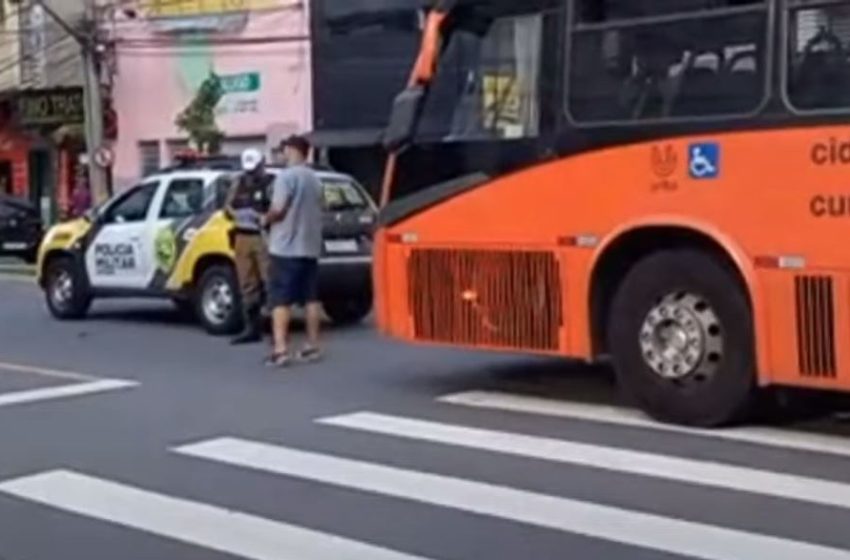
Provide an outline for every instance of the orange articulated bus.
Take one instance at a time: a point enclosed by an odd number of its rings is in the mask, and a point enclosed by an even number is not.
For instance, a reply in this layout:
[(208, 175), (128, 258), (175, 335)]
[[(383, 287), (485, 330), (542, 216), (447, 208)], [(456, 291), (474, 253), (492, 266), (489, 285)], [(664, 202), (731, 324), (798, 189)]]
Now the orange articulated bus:
[[(446, 0), (431, 2), (424, 24), (423, 45), (407, 88), (396, 100), (384, 142), (391, 154), (387, 169), (374, 272), (379, 326), (384, 333), (408, 341), (592, 359), (611, 358), (622, 387), (649, 414), (664, 421), (714, 427), (742, 419), (760, 388), (777, 386), (846, 391), (850, 384), (850, 2), (811, 0)], [(409, 187), (424, 177), (433, 184), (417, 190)]]

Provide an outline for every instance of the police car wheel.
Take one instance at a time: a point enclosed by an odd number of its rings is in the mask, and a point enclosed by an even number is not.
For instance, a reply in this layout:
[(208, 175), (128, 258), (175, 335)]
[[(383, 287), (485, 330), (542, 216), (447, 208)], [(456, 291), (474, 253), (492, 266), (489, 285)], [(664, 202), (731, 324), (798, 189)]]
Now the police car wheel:
[(326, 313), (333, 323), (341, 325), (349, 325), (359, 323), (368, 316), (372, 309), (372, 301), (370, 297), (324, 301), (323, 306)]
[(61, 320), (71, 320), (84, 318), (87, 313), (91, 304), (91, 298), (86, 289), (84, 279), (77, 265), (68, 257), (55, 260), (48, 264), (46, 275), (45, 290), (46, 302), (49, 310), (54, 317)]
[(203, 272), (196, 287), (195, 302), (195, 313), (208, 333), (218, 336), (233, 334), (239, 329), (241, 320), (240, 304), (238, 298), (238, 285), (235, 272), (232, 267), (225, 265), (214, 265)]
[(748, 413), (756, 395), (756, 372), (752, 315), (745, 290), (732, 270), (710, 254), (695, 250), (671, 250), (655, 253), (640, 261), (627, 275), (614, 300), (608, 322), (608, 344), (621, 390), (648, 414), (661, 421), (701, 427), (716, 427), (740, 421)]

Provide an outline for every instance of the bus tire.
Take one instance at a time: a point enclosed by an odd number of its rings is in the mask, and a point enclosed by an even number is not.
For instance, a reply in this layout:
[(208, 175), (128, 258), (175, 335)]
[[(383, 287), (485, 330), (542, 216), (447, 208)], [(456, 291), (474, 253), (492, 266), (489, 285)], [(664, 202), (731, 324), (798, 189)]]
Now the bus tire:
[(641, 260), (628, 273), (614, 299), (608, 324), (608, 345), (621, 389), (649, 415), (661, 421), (699, 427), (717, 427), (741, 421), (747, 413), (756, 391), (756, 374), (752, 314), (748, 298), (735, 273), (716, 258), (703, 251), (683, 249), (660, 251)]

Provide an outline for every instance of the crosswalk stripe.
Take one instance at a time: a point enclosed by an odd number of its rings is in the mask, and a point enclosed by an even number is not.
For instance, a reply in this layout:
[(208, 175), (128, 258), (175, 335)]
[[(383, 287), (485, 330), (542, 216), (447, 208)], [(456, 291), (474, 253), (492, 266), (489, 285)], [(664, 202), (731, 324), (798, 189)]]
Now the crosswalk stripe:
[(580, 420), (693, 435), (763, 446), (844, 456), (850, 457), (850, 439), (838, 436), (758, 427), (735, 428), (712, 430), (707, 430), (657, 423), (634, 410), (601, 405), (559, 401), (543, 398), (486, 391), (473, 391), (439, 397), (438, 402), (461, 406)]
[(447, 424), (366, 412), (318, 420), (323, 424), (403, 438), (458, 446), (548, 461), (573, 464), (619, 472), (766, 495), (846, 508), (850, 508), (850, 485), (813, 478), (783, 474), (763, 470), (681, 458), (575, 442), (457, 426)]
[(93, 381), (98, 379), (92, 375), (79, 373), (73, 371), (61, 370), (30, 365), (5, 362), (0, 362), (0, 374), (7, 371), (11, 372), (29, 374), (52, 378), (75, 381)]
[(179, 499), (68, 471), (58, 470), (0, 483), (0, 492), (52, 507), (206, 548), (254, 560), (425, 560), (420, 557), (405, 554), (355, 541), (205, 504)]
[(414, 471), (232, 438), (222, 438), (175, 448), (180, 454), (266, 472), (294, 477), (508, 520), (706, 560), (760, 560), (766, 558), (773, 560), (850, 560), (850, 551), (665, 517), (452, 477)]
[(12, 392), (0, 395), (0, 407), (73, 397), (118, 390), (127, 389), (138, 386), (138, 382), (114, 379), (103, 379), (97, 381), (30, 390)]

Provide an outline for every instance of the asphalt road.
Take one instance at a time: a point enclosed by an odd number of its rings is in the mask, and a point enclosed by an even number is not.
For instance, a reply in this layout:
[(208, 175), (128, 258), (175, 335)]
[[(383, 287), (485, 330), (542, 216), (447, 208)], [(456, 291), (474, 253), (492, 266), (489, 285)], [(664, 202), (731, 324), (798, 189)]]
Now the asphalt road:
[(609, 374), (602, 370), (556, 361), (409, 347), (380, 339), (368, 326), (328, 331), (328, 358), (320, 364), (278, 372), (261, 367), (261, 347), (235, 350), (178, 319), (168, 306), (143, 302), (98, 303), (89, 321), (59, 324), (47, 316), (36, 288), (22, 280), (0, 280), (0, 557), (4, 560), (84, 559), (89, 560), (208, 560), (247, 558), (268, 560), (547, 559), (639, 560), (684, 558), (774, 560), (850, 560), (850, 436), (834, 435), (845, 427), (835, 420), (810, 426), (760, 427), (705, 433), (662, 427), (619, 405)]

